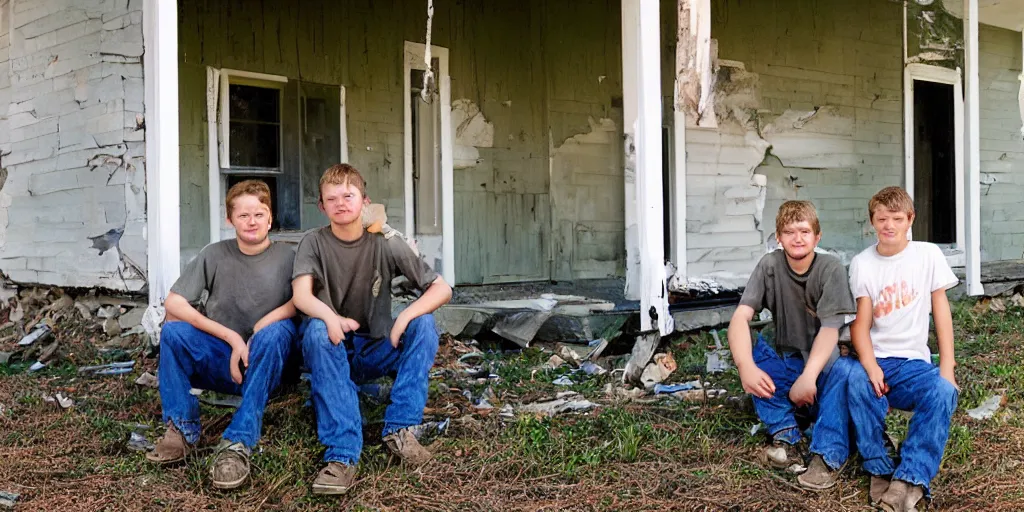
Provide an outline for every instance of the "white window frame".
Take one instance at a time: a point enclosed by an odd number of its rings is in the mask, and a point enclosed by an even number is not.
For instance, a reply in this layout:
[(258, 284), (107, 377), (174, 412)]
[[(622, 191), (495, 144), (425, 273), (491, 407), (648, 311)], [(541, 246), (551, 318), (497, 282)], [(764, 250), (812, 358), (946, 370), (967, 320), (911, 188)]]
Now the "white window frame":
[(914, 198), (915, 158), (914, 135), (914, 81), (923, 81), (951, 85), (953, 89), (954, 117), (955, 185), (956, 219), (956, 240), (954, 248), (959, 250), (955, 253), (946, 257), (951, 266), (961, 266), (965, 265), (966, 235), (965, 210), (965, 181), (964, 112), (964, 104), (961, 68), (952, 69), (919, 63), (912, 63), (905, 66), (904, 75), (904, 117), (905, 189)]
[[(441, 274), (448, 283), (455, 285), (454, 219), (453, 134), (451, 123), (451, 86), (449, 72), (449, 49), (432, 45), (430, 49), (432, 58), (438, 58), (438, 75), (435, 79), (440, 95), (441, 132), (440, 137), (441, 148), (442, 240), (442, 265)], [(405, 230), (409, 237), (415, 237), (415, 211), (412, 130), (412, 113), (409, 101), (411, 93), (410, 71), (415, 70), (427, 70), (425, 60), (426, 44), (405, 41), (403, 52), (403, 80), (404, 180)]]

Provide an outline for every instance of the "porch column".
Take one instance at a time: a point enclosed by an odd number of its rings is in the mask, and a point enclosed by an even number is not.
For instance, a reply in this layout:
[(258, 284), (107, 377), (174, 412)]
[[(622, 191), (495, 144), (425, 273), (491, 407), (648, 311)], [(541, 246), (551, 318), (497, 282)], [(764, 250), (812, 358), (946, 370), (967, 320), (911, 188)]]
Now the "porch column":
[(146, 155), (148, 266), (149, 301), (152, 306), (161, 304), (180, 271), (180, 206), (179, 183), (178, 82), (177, 0), (145, 0), (143, 9), (145, 98), (146, 106)]
[[(626, 181), (630, 181), (630, 167), (632, 162), (636, 196), (636, 229), (638, 244), (641, 329), (645, 331), (658, 329), (663, 336), (672, 332), (673, 324), (668, 308), (664, 256), (662, 186), (662, 125), (659, 0), (623, 0), (623, 23), (633, 24), (627, 31), (624, 25), (623, 64), (623, 77), (636, 76), (636, 89), (624, 91), (624, 107), (633, 109), (637, 117), (632, 125), (633, 145), (626, 141)], [(627, 240), (630, 228), (627, 224)]]
[(981, 295), (985, 292), (981, 280), (980, 184), (980, 122), (979, 37), (978, 0), (964, 0), (964, 19), (966, 104), (965, 129), (964, 133), (966, 165), (965, 224), (966, 287), (968, 295)]

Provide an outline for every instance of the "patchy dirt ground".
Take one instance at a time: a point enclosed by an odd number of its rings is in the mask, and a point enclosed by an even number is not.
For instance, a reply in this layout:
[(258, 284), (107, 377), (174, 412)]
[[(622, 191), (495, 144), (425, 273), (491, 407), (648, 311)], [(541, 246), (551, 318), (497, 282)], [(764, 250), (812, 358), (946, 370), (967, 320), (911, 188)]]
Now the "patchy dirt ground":
[[(201, 447), (186, 463), (168, 468), (156, 467), (126, 445), (133, 429), (153, 439), (161, 432), (158, 391), (133, 384), (141, 372), (156, 370), (156, 357), (147, 356), (141, 337), (127, 336), (121, 348), (102, 347), (110, 338), (94, 329), (95, 323), (69, 313), (56, 323), (61, 356), (41, 372), (27, 373), (28, 360), (0, 366), (0, 491), (20, 494), (15, 510), (639, 510), (867, 510), (866, 477), (851, 467), (837, 488), (820, 494), (797, 489), (792, 476), (765, 469), (756, 459), (763, 438), (749, 435), (756, 417), (737, 400), (692, 403), (669, 399), (632, 401), (608, 397), (604, 387), (618, 377), (571, 375), (574, 385), (561, 388), (550, 383), (573, 368), (538, 369), (551, 355), (535, 349), (507, 354), (499, 346), (485, 347), (482, 367), (497, 378), (469, 378), (457, 358), (477, 348), (449, 339), (443, 340), (428, 405), (429, 419), (452, 418), (448, 432), (431, 446), (437, 459), (418, 471), (400, 467), (380, 445), (383, 408), (367, 400), (364, 406), (366, 445), (357, 486), (344, 498), (315, 497), (308, 491), (321, 457), (306, 385), (300, 382), (272, 402), (265, 415), (262, 451), (254, 456), (252, 483), (235, 492), (223, 493), (211, 488), (208, 475), (211, 450), (230, 418), (231, 410), (203, 405), (204, 436)], [(958, 375), (963, 391), (940, 475), (934, 483), (934, 508), (941, 510), (1024, 510), (1024, 426), (1021, 417), (1024, 364), (1022, 309), (1011, 306), (1000, 312), (961, 303), (956, 308)], [(707, 336), (693, 335), (667, 341), (679, 367), (669, 380), (676, 383), (698, 377), (738, 395), (737, 375), (701, 376)], [(536, 401), (570, 388), (600, 405), (592, 411), (545, 417), (519, 414), (502, 419), (502, 406)], [(136, 360), (131, 374), (92, 378), (78, 374), (77, 366), (126, 359)], [(964, 413), (995, 393), (1004, 393), (1008, 403), (991, 419), (977, 422)], [(46, 400), (60, 391), (75, 403), (67, 410)], [(476, 403), (489, 386), (493, 409), (475, 408), (464, 392)], [(897, 437), (905, 432), (906, 418), (891, 414), (891, 430)], [(8, 336), (0, 351), (13, 351), (15, 339)]]

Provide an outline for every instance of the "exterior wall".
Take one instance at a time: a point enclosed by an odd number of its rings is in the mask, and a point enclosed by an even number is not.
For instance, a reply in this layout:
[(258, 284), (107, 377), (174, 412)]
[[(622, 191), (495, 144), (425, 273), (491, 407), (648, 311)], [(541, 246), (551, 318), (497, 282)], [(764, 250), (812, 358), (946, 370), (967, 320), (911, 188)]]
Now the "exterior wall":
[[(431, 44), (449, 48), (453, 104), (476, 107), (494, 134), (489, 141), (473, 139), (455, 127), (455, 176), (456, 272), (460, 283), (602, 277), (624, 273), (621, 138), (621, 106), (613, 107), (613, 98), (621, 98), (621, 78), (619, 1), (599, 0), (554, 6), (539, 0), (524, 3), (507, 0), (436, 5)], [(231, 3), (179, 0), (182, 128), (182, 246), (187, 255), (207, 242), (205, 66), (284, 75), (293, 80), (346, 86), (349, 160), (366, 175), (372, 200), (386, 205), (390, 224), (404, 231), (403, 93), (401, 77), (404, 41), (425, 42), (425, 4), (412, 0), (333, 2), (325, 0), (298, 3), (245, 1)]]
[(1021, 199), (1024, 195), (1024, 132), (1021, 112), (1024, 107), (1024, 97), (1020, 97), (1022, 69), (1022, 34), (1018, 32), (982, 25), (979, 31), (981, 126), (981, 205), (982, 261), (1024, 259), (1024, 209), (1021, 205)]
[(65, 0), (0, 0), (0, 179), (0, 269), (15, 281), (76, 286), (97, 286), (135, 290), (144, 286), (146, 270), (144, 125), (143, 46), (141, 1)]
[(810, 199), (817, 205), (823, 232), (821, 246), (851, 255), (865, 246), (872, 237), (865, 213), (868, 198), (883, 186), (902, 183), (902, 5), (890, 2), (847, 2), (831, 0), (804, 2), (730, 0), (712, 3), (712, 34), (717, 44), (717, 70), (714, 101), (716, 118), (709, 126), (687, 127), (687, 217), (689, 274), (696, 276), (713, 272), (748, 273), (764, 251), (764, 240), (773, 233), (777, 206), (787, 199)]

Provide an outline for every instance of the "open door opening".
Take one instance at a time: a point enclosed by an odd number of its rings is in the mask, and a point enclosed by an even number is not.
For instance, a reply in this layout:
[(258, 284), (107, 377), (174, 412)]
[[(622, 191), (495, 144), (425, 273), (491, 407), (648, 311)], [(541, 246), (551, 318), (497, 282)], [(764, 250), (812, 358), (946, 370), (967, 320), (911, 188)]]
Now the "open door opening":
[(914, 80), (913, 86), (914, 98), (913, 140), (914, 144), (914, 175), (913, 186), (915, 207), (917, 214), (912, 231), (913, 239), (940, 244), (956, 244), (958, 240), (957, 212), (963, 205), (958, 204), (956, 188), (956, 159), (961, 156), (956, 154), (955, 103), (954, 85), (920, 80)]

